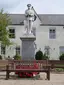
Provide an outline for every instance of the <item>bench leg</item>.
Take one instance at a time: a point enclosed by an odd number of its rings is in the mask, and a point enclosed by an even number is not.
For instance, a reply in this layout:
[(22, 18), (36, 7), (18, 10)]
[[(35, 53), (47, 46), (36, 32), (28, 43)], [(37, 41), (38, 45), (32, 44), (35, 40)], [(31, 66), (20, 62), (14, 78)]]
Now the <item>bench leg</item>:
[(9, 69), (8, 71), (9, 67), (7, 64), (6, 69), (6, 80), (10, 79), (9, 78)]
[(6, 71), (6, 80), (10, 79), (9, 78), (9, 71)]
[(47, 79), (50, 80), (50, 71), (48, 71), (47, 74)]

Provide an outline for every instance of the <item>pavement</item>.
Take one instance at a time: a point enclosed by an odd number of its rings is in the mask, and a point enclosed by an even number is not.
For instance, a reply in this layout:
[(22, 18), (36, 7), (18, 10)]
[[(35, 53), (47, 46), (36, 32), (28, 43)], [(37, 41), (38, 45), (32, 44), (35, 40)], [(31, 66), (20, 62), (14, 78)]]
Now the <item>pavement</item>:
[[(64, 73), (51, 73), (50, 76), (50, 80), (48, 80), (50, 81), (46, 80), (46, 74), (44, 73), (40, 73), (40, 79), (34, 79), (36, 78), (32, 79), (28, 79), (27, 78), (25, 79), (21, 79), (20, 77), (20, 79), (16, 77), (12, 78), (14, 77), (12, 77), (8, 80), (5, 80), (5, 74), (7, 73), (0, 72), (0, 85), (64, 85)], [(14, 73), (12, 73), (12, 76), (13, 76)]]

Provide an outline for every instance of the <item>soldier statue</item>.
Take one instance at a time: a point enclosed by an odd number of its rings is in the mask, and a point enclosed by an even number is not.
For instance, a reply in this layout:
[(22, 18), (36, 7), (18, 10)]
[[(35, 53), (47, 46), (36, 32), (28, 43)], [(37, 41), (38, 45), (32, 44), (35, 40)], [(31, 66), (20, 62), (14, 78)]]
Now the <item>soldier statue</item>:
[(35, 15), (33, 10), (31, 4), (28, 4), (27, 6), (28, 8), (25, 12), (25, 19), (26, 17), (25, 22), (25, 30), (26, 28), (25, 32), (26, 30), (26, 34), (31, 34), (33, 22), (34, 22)]

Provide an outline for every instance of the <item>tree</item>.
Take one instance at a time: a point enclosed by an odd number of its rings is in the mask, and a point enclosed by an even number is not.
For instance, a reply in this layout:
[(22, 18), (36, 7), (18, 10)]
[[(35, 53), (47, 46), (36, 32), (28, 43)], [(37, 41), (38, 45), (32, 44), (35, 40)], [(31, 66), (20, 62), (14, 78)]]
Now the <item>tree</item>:
[(4, 46), (8, 45), (7, 46), (11, 44), (9, 39), (8, 36), (8, 30), (7, 32), (6, 27), (11, 23), (10, 20), (9, 15), (8, 14), (3, 12), (3, 8), (0, 12), (0, 43), (4, 45)]

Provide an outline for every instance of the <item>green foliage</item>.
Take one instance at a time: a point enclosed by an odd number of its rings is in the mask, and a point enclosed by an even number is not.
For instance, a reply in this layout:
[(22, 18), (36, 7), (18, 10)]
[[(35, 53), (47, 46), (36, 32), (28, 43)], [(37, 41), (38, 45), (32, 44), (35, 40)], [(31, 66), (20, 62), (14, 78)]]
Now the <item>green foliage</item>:
[(38, 60), (42, 60), (43, 55), (42, 50), (41, 52), (40, 50), (36, 52), (35, 59)]
[(21, 60), (21, 56), (17, 54), (14, 56), (14, 60)]
[(60, 60), (64, 60), (64, 53), (60, 55), (59, 58)]
[(45, 53), (44, 55), (43, 52), (39, 50), (39, 51), (36, 52), (35, 59), (38, 60), (44, 60), (49, 59), (48, 55), (47, 57)]
[(45, 60), (47, 60), (48, 59), (49, 61), (49, 57), (45, 54), (43, 56), (44, 61)]
[(64, 72), (64, 69), (62, 68), (56, 68), (56, 71), (59, 72)]
[(39, 51), (36, 52), (35, 59), (38, 60), (44, 60), (48, 58), (49, 57), (44, 54), (43, 53), (43, 52), (39, 50)]
[(2, 59), (2, 56), (0, 54), (0, 59)]
[(6, 27), (11, 23), (10, 20), (9, 15), (8, 14), (3, 12), (3, 8), (0, 12), (0, 40), (2, 44), (6, 46), (7, 44), (7, 46), (11, 44), (9, 39), (8, 36), (8, 30), (7, 32)]

